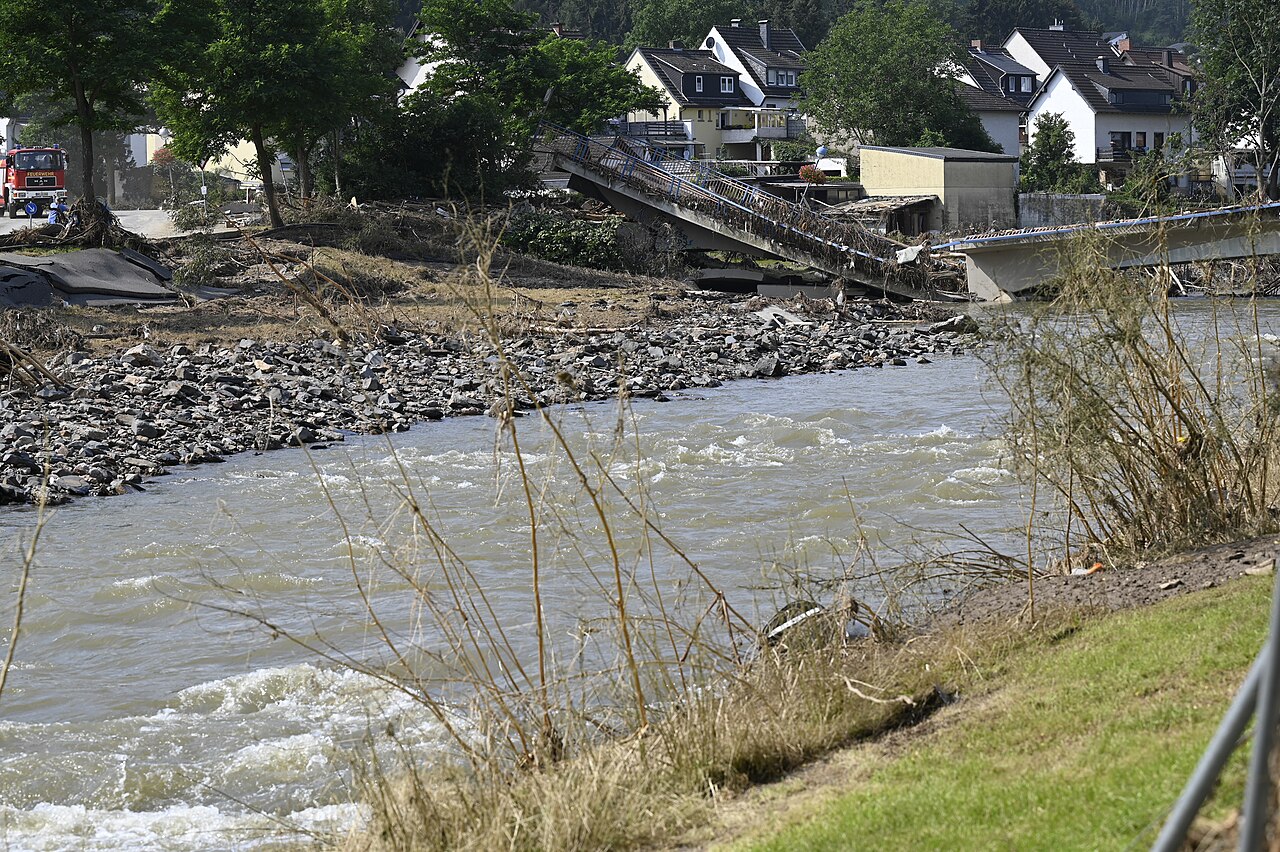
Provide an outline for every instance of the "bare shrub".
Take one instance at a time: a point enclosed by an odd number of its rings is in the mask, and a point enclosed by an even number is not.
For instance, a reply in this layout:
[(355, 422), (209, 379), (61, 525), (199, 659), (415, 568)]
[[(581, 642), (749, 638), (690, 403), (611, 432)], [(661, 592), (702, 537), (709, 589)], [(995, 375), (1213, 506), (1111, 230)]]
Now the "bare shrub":
[(1077, 242), (1065, 255), (1059, 296), (1054, 303), (1011, 314), (1000, 338), (985, 357), (1011, 402), (1006, 431), (1027, 481), (1046, 495), (1056, 512), (1054, 523), (1036, 522), (1040, 529), (1052, 531), (1066, 554), (1085, 554), (1088, 559), (1162, 553), (1275, 529), (1280, 401), (1274, 355), (1259, 333), (1258, 304), (1253, 300), (1212, 304), (1203, 329), (1188, 329), (1189, 318), (1169, 298), (1168, 268), (1147, 281), (1151, 290), (1137, 290), (1142, 281), (1107, 269), (1104, 263), (1105, 243), (1096, 238)]

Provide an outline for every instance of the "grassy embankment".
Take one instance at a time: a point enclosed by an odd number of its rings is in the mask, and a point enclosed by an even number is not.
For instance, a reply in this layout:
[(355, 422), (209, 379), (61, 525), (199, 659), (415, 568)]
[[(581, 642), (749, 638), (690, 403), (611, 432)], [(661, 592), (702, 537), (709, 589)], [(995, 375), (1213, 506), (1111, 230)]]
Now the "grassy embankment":
[[(1091, 620), (1054, 642), (1028, 635), (1002, 658), (975, 665), (966, 701), (940, 713), (930, 731), (896, 742), (870, 743), (856, 749), (835, 796), (814, 796), (782, 815), (775, 800), (786, 798), (786, 784), (744, 821), (758, 825), (733, 848), (762, 850), (877, 849), (1049, 849), (1139, 848), (1150, 844), (1266, 635), (1270, 578), (1247, 578), (1218, 589), (1179, 598), (1154, 607)], [(1208, 814), (1220, 816), (1240, 803), (1247, 750), (1234, 756)]]

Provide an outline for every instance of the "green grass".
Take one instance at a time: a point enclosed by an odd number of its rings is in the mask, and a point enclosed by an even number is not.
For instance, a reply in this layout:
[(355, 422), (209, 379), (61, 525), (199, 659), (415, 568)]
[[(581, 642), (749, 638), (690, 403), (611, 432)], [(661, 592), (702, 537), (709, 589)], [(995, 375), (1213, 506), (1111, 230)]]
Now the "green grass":
[[(892, 849), (1119, 849), (1148, 847), (1265, 638), (1271, 581), (1248, 578), (1212, 591), (1186, 596), (1159, 606), (1087, 622), (1052, 644), (1030, 643), (1015, 650), (992, 676), (987, 693), (969, 696), (953, 722), (924, 737), (870, 772), (853, 790), (738, 844), (738, 848), (761, 850)], [(1245, 763), (1243, 748), (1234, 756), (1209, 812), (1221, 815), (1240, 803)]]

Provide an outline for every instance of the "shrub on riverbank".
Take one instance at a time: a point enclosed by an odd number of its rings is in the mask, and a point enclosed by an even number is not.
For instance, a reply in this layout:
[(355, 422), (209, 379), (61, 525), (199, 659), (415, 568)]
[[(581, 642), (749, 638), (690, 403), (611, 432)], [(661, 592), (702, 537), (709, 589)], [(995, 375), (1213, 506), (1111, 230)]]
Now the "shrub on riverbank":
[(1087, 566), (1097, 560), (1136, 558), (1271, 531), (1276, 527), (1275, 507), (1280, 494), (1280, 393), (1273, 349), (1262, 336), (1256, 301), (1213, 302), (1201, 329), (1170, 300), (1167, 267), (1147, 280), (1109, 270), (1101, 263), (1102, 244), (1082, 242), (1067, 252), (1057, 300), (1013, 315), (988, 360), (1012, 404), (1005, 430), (1041, 510), (1053, 506), (1052, 521), (1036, 520), (1036, 528), (1055, 537), (1064, 554)]
[(532, 211), (511, 218), (502, 237), (502, 243), (509, 248), (546, 260), (575, 266), (614, 271), (634, 271), (626, 261), (619, 245), (618, 234), (621, 220), (613, 217), (600, 221), (582, 220), (571, 216), (549, 212)]

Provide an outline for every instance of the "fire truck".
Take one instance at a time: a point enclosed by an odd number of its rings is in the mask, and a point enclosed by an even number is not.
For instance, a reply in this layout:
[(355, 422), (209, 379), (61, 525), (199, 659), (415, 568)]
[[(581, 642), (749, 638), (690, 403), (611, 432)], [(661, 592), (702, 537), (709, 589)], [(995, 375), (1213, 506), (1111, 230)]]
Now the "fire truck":
[(0, 198), (10, 218), (17, 218), (20, 211), (24, 211), (32, 219), (39, 217), (43, 211), (53, 204), (66, 201), (67, 195), (65, 180), (66, 158), (64, 151), (55, 146), (50, 148), (38, 147), (27, 147), (11, 149), (4, 156), (3, 164), (0, 164)]

